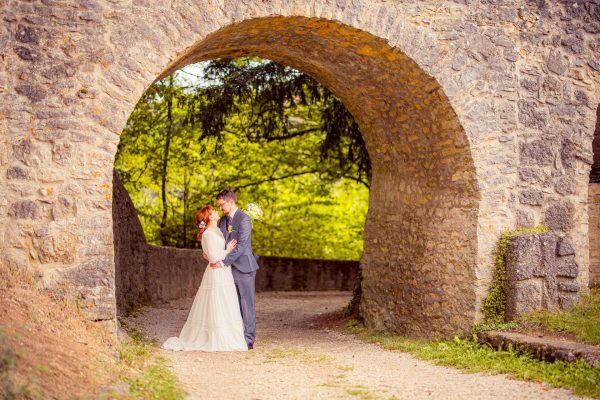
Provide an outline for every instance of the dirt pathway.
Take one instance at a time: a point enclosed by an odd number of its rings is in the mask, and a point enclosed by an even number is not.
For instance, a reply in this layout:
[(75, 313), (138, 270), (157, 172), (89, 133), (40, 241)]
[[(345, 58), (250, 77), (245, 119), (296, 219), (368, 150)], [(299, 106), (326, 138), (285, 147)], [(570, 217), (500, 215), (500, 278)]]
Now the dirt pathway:
[[(313, 321), (317, 315), (339, 309), (348, 303), (350, 294), (345, 292), (275, 293), (262, 293), (257, 296), (257, 339), (254, 350), (241, 353), (162, 352), (169, 361), (190, 399), (239, 399), (243, 400), (292, 399), (537, 399), (566, 399), (577, 398), (565, 390), (552, 389), (545, 385), (514, 381), (498, 375), (467, 374), (455, 369), (437, 366), (418, 360), (407, 354), (385, 350), (375, 345), (363, 343), (351, 335), (316, 327)], [(185, 321), (192, 299), (185, 299), (157, 308), (144, 308), (137, 316), (125, 319), (128, 326), (141, 328), (160, 343), (168, 337), (177, 335)]]

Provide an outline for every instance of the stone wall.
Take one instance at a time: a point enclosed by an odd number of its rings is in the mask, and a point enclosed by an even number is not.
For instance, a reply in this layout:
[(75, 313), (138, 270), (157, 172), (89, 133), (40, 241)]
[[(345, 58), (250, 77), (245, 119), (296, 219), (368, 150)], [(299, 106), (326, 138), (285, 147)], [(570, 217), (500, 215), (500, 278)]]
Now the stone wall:
[(537, 310), (560, 309), (568, 309), (579, 300), (580, 288), (576, 278), (579, 274), (579, 269), (575, 259), (575, 251), (569, 239), (563, 236), (552, 233), (540, 233), (536, 234), (525, 234), (512, 238), (507, 249), (506, 271), (507, 283), (507, 295), (506, 314), (508, 319), (514, 319), (521, 314)]
[[(322, 291), (341, 290), (352, 291), (358, 273), (359, 263), (351, 261), (317, 260), (269, 257), (260, 257), (259, 262), (260, 267), (256, 279), (256, 291)], [(143, 282), (144, 286), (144, 293), (139, 298), (150, 303), (154, 303), (187, 297), (192, 297), (196, 294), (206, 267), (201, 250), (180, 249), (149, 245), (147, 249), (148, 255)]]
[(115, 321), (114, 248), (112, 220), (112, 170), (120, 132), (143, 91), (158, 78), (191, 62), (222, 56), (257, 55), (295, 67), (319, 80), (341, 99), (359, 123), (374, 167), (369, 209), (365, 230), (362, 310), (369, 326), (418, 335), (446, 335), (465, 330), (478, 319), (493, 273), (492, 253), (501, 231), (518, 226), (532, 226), (543, 222), (572, 241), (579, 270), (578, 283), (582, 289), (588, 286), (588, 233), (587, 194), (600, 85), (599, 47), (600, 11), (599, 1), (513, 1), (453, 0), (397, 1), (375, 0), (331, 1), (295, 0), (202, 1), (122, 1), (94, 0), (89, 2), (8, 0), (2, 3), (0, 33), (0, 184), (6, 194), (0, 198), (0, 250), (3, 265), (38, 271), (45, 286), (58, 291), (67, 288), (82, 300), (87, 317)]
[[(151, 304), (187, 297), (195, 296), (202, 279), (206, 266), (201, 250), (183, 249), (150, 245), (147, 243), (134, 206), (127, 192), (115, 173), (113, 185), (114, 191), (113, 204), (115, 252), (116, 290), (117, 309), (120, 316), (138, 305)], [(359, 263), (354, 261), (315, 260), (273, 257), (260, 257), (259, 262), (260, 267), (256, 279), (256, 291), (305, 291), (352, 290), (358, 274)]]
[(590, 287), (600, 287), (600, 183), (592, 182), (589, 186), (588, 202), (589, 206), (589, 233), (590, 263), (589, 268), (590, 272), (589, 283)]

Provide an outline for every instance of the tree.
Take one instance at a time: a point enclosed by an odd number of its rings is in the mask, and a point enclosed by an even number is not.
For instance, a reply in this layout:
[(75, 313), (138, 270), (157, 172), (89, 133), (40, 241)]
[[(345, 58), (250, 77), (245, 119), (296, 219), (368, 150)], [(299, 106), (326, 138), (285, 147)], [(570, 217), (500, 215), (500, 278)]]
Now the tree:
[(152, 243), (182, 247), (194, 247), (196, 230), (193, 224), (195, 211), (212, 200), (223, 187), (234, 187), (242, 206), (249, 202), (258, 202), (268, 215), (263, 222), (255, 224), (254, 245), (259, 254), (299, 257), (357, 259), (362, 252), (362, 231), (367, 208), (370, 165), (358, 127), (342, 104), (312, 79), (294, 70), (269, 61), (242, 59), (238, 60), (218, 60), (206, 64), (200, 79), (186, 81), (176, 74), (158, 82), (145, 93), (133, 112), (123, 133), (116, 161), (116, 167), (137, 208), (148, 240)]
[(231, 116), (238, 115), (238, 123), (233, 130), (244, 135), (249, 141), (260, 142), (283, 141), (320, 131), (325, 134), (319, 148), (322, 161), (331, 161), (328, 172), (333, 180), (341, 177), (355, 180), (369, 187), (371, 176), (371, 164), (366, 147), (357, 123), (341, 101), (334, 96), (329, 90), (307, 75), (272, 61), (249, 58), (211, 60), (206, 66), (204, 81), (212, 83), (207, 86), (202, 85), (195, 88), (188, 116), (190, 124), (198, 123), (202, 128), (202, 138), (211, 137), (222, 139), (225, 128)]

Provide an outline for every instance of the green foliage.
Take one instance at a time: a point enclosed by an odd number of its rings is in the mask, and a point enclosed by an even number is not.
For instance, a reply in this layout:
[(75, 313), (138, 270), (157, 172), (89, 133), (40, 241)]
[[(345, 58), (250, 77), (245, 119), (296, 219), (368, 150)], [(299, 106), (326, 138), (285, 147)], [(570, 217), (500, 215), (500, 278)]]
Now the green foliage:
[[(338, 133), (338, 141), (331, 138), (333, 130), (343, 130), (342, 111), (330, 105), (333, 97), (324, 93), (320, 85), (296, 71), (267, 62), (226, 61), (207, 68), (203, 79), (211, 85), (185, 84), (179, 77), (171, 81), (160, 81), (146, 92), (134, 110), (122, 134), (115, 166), (136, 207), (147, 239), (150, 243), (180, 247), (197, 247), (194, 213), (205, 204), (214, 203), (214, 196), (225, 187), (232, 187), (238, 195), (238, 203), (242, 208), (249, 202), (257, 203), (264, 209), (264, 219), (254, 224), (253, 245), (257, 253), (266, 256), (358, 260), (362, 255), (363, 232), (368, 204), (368, 181), (362, 178), (350, 153), (358, 151), (345, 141), (352, 139)], [(338, 157), (331, 156), (330, 149), (340, 145)], [(325, 118), (323, 113), (332, 107), (337, 111)], [(213, 109), (222, 103), (228, 110), (221, 112)], [(166, 102), (170, 97), (172, 101), (170, 119)], [(210, 120), (219, 127), (218, 132), (209, 127)], [(346, 120), (347, 129), (354, 122)], [(260, 94), (250, 88), (261, 88)], [(204, 115), (211, 109), (213, 116)], [(167, 143), (166, 132), (171, 132)], [(338, 127), (325, 127), (331, 123)]]
[[(188, 115), (191, 122), (198, 122), (202, 129), (202, 137), (211, 137), (221, 141), (229, 119), (233, 116), (241, 118), (242, 124), (238, 127), (248, 140), (262, 142), (279, 141), (301, 136), (317, 130), (325, 133), (318, 149), (322, 161), (334, 161), (335, 168), (329, 171), (342, 176), (350, 177), (368, 185), (371, 177), (371, 163), (358, 125), (344, 105), (329, 90), (307, 75), (273, 61), (243, 57), (234, 59), (217, 59), (205, 63), (203, 80), (211, 84), (195, 86)], [(313, 123), (306, 124), (296, 112), (300, 109), (305, 109), (311, 112), (308, 119)]]
[(471, 329), (471, 333), (476, 334), (481, 332), (496, 331), (512, 331), (518, 329), (520, 326), (518, 322), (510, 321), (512, 322), (488, 322), (484, 321), (484, 322), (474, 325)]
[(592, 289), (589, 295), (583, 295), (580, 302), (570, 310), (544, 311), (535, 312), (521, 316), (524, 321), (535, 323), (550, 331), (564, 332), (573, 333), (579, 340), (590, 343), (596, 344), (600, 344), (600, 289)]
[(130, 339), (123, 341), (119, 349), (120, 360), (127, 366), (132, 367), (138, 364), (142, 361), (151, 357), (154, 352), (154, 343), (145, 340), (143, 333), (139, 330), (135, 330), (130, 333)]
[(177, 400), (185, 398), (184, 391), (180, 388), (175, 376), (166, 366), (164, 360), (160, 360), (144, 369), (143, 374), (130, 382), (130, 393), (133, 398), (137, 398), (152, 400)]
[(548, 232), (548, 228), (544, 225), (540, 225), (532, 228), (520, 228), (503, 232), (500, 237), (494, 253), (494, 269), (492, 281), (489, 292), (483, 303), (482, 308), (486, 323), (501, 323), (505, 322), (506, 299), (506, 252), (511, 239), (516, 236), (531, 233), (541, 233)]
[(25, 399), (31, 398), (30, 385), (29, 381), (21, 382), (14, 374), (18, 364), (19, 354), (14, 350), (9, 341), (9, 339), (6, 335), (2, 326), (0, 326), (0, 380), (1, 384), (0, 389), (0, 396), (8, 400)]
[(110, 398), (116, 398), (124, 400), (135, 399), (166, 400), (178, 400), (184, 398), (184, 392), (179, 385), (175, 376), (169, 369), (166, 364), (164, 359), (157, 357), (155, 353), (156, 345), (153, 341), (146, 340), (142, 331), (134, 330), (130, 334), (130, 338), (122, 342), (119, 351), (121, 361), (125, 367), (124, 371), (121, 375), (121, 380), (125, 382), (129, 385), (129, 393), (121, 395), (111, 394)]
[(297, 360), (305, 364), (326, 364), (331, 362), (331, 357), (325, 354), (310, 352), (296, 348), (276, 348), (270, 350), (265, 355), (265, 363), (270, 363), (283, 360)]
[(514, 379), (539, 382), (545, 382), (555, 387), (571, 389), (577, 394), (589, 396), (600, 397), (600, 368), (594, 368), (582, 361), (578, 361), (571, 363), (561, 361), (553, 363), (535, 360), (530, 354), (519, 354), (511, 349), (504, 351), (498, 351), (487, 345), (482, 345), (470, 339), (461, 339), (456, 337), (452, 340), (431, 341), (419, 339), (413, 339), (391, 334), (355, 327), (350, 330), (366, 341), (379, 344), (386, 349), (411, 353), (417, 357), (438, 364), (457, 368), (472, 372), (484, 372), (498, 374), (505, 374)]

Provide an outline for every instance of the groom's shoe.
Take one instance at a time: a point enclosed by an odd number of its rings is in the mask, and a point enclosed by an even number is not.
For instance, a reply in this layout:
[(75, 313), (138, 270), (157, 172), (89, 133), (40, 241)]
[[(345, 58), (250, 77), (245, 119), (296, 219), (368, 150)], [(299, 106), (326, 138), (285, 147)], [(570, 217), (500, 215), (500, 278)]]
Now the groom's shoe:
[(253, 348), (253, 344), (248, 344), (248, 350), (252, 350)]

